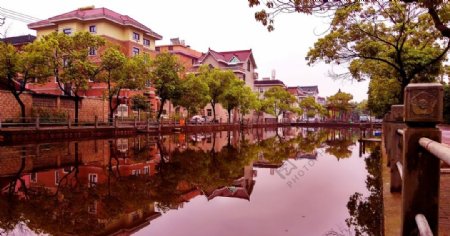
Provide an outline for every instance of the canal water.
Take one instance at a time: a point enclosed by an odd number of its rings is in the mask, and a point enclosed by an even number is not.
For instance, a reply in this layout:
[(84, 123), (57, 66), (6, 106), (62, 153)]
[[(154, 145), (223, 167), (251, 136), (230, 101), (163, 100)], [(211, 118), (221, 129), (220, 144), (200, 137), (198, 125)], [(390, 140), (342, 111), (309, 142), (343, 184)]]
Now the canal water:
[(190, 134), (177, 134), (159, 137), (143, 136), (50, 143), (28, 144), (13, 146), (0, 146), (0, 235), (196, 235), (202, 236), (241, 235), (273, 236), (282, 235), (381, 235), (382, 209), (379, 147), (375, 144), (365, 144), (363, 149), (358, 141), (360, 130), (301, 128), (280, 128), (269, 130), (255, 129), (242, 132), (229, 132)]

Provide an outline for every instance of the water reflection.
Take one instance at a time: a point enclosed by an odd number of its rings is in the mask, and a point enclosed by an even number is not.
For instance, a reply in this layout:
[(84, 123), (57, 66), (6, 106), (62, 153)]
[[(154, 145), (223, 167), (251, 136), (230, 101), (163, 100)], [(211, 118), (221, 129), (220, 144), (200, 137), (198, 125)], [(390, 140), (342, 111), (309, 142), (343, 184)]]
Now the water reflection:
[(355, 229), (355, 235), (372, 235), (376, 236), (381, 235), (381, 227), (383, 219), (383, 202), (382, 193), (381, 164), (381, 156), (380, 149), (378, 146), (367, 159), (365, 159), (367, 169), (369, 174), (366, 180), (366, 186), (370, 193), (369, 197), (364, 197), (363, 193), (356, 192), (351, 196), (347, 205), (348, 211), (349, 209), (350, 218), (346, 219), (347, 226)]
[[(300, 169), (299, 163), (324, 158), (323, 164), (334, 157), (338, 159), (350, 158), (358, 133), (347, 130), (306, 129), (288, 128), (290, 129), (251, 130), (240, 133), (235, 131), (200, 134), (180, 134), (156, 137), (148, 136), (139, 136), (126, 138), (18, 146), (0, 147), (0, 188), (2, 194), (0, 198), (0, 234), (28, 230), (32, 233), (41, 233), (55, 235), (70, 234), (81, 235), (104, 235), (120, 233), (130, 233), (144, 229), (152, 229), (154, 223), (165, 213), (184, 208), (187, 203), (199, 198), (217, 204), (229, 198), (249, 205), (253, 198), (262, 196), (254, 191), (259, 186), (276, 180), (279, 186), (285, 180), (276, 178), (275, 172), (279, 172), (285, 162), (290, 159)], [(357, 209), (363, 200), (362, 195), (356, 193), (353, 198), (355, 210), (350, 210), (352, 218), (346, 222), (356, 229), (366, 222), (358, 220)], [(266, 170), (270, 172), (271, 180), (266, 178)], [(275, 202), (266, 202), (268, 206)], [(360, 189), (363, 193), (368, 190)], [(322, 233), (328, 232), (323, 228)]]

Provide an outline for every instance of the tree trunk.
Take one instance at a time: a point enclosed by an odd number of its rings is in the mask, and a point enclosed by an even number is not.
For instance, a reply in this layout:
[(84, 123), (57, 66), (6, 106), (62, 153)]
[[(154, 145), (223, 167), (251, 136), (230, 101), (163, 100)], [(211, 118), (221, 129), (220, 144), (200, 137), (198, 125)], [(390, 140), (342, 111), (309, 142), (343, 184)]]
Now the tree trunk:
[(232, 123), (231, 122), (231, 109), (227, 109), (228, 115), (228, 124)]
[(109, 116), (108, 120), (110, 125), (114, 124), (113, 123), (114, 110), (115, 110), (112, 106), (112, 98), (113, 100), (112, 96), (108, 96), (109, 98), (108, 97), (109, 102), (108, 100), (109, 104)]
[(14, 92), (12, 92), (14, 96), (20, 107), (21, 113), (21, 122), (24, 123), (25, 123), (25, 105), (22, 101), (19, 94), (18, 94)]
[(215, 103), (216, 102), (212, 101), (210, 103), (212, 107), (213, 115), (213, 122), (215, 122), (216, 118)]
[(160, 121), (160, 119), (163, 109), (163, 107), (166, 101), (166, 99), (162, 99), (160, 105), (159, 110), (158, 108), (157, 120)]

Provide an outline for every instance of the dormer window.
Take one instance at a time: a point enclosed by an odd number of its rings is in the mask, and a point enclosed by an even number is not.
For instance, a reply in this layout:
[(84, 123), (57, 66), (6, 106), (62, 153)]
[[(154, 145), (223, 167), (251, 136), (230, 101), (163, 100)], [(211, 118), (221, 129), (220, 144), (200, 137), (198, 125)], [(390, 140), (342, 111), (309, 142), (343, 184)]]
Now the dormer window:
[(240, 60), (235, 56), (233, 56), (233, 57), (230, 61), (229, 63), (232, 64), (236, 64), (240, 62)]
[(140, 35), (138, 33), (134, 32), (133, 33), (133, 40), (138, 41), (140, 40)]

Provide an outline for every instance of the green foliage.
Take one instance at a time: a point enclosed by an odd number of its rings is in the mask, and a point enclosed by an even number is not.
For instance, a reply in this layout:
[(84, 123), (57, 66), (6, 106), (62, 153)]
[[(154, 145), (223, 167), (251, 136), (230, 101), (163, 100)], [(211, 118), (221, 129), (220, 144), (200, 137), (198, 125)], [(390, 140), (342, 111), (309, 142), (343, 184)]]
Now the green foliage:
[(231, 82), (236, 79), (235, 75), (232, 71), (228, 70), (220, 70), (216, 68), (211, 68), (210, 69), (208, 65), (204, 65), (199, 68), (197, 76), (202, 80), (206, 82), (208, 86), (209, 90), (210, 103), (212, 107), (213, 115), (213, 120), (217, 119), (216, 118), (215, 105), (220, 102), (220, 97), (222, 97), (225, 92), (229, 90)]
[(376, 77), (371, 80), (369, 84), (369, 88), (368, 97), (369, 99), (367, 105), (368, 109), (372, 112), (372, 114), (378, 117), (382, 117), (391, 109), (391, 105), (398, 104), (400, 103), (399, 98), (399, 93), (401, 93), (401, 87), (395, 79), (391, 79), (380, 77)]
[[(338, 8), (331, 24), (331, 29), (329, 33), (315, 43), (313, 48), (308, 52), (309, 65), (319, 61), (338, 64), (349, 62), (349, 70), (351, 77), (359, 81), (379, 77), (396, 79), (402, 90), (411, 82), (427, 82), (434, 81), (435, 77), (443, 73), (443, 61), (446, 57), (446, 53), (450, 46), (449, 40), (442, 42), (438, 31), (429, 27), (432, 23), (432, 19), (422, 10), (416, 6), (394, 1), (377, 1), (373, 4), (355, 3), (350, 6)], [(398, 99), (402, 102), (404, 93), (399, 93)]]
[(307, 117), (313, 117), (317, 114), (322, 114), (324, 109), (322, 105), (321, 105), (316, 102), (314, 97), (306, 97), (305, 99), (301, 100), (299, 106), (304, 110), (302, 111), (306, 112)]
[[(108, 47), (101, 56), (101, 68), (102, 72), (98, 79), (107, 84), (107, 94), (109, 105), (109, 118), (112, 123), (113, 115), (119, 105), (118, 99), (122, 89), (144, 89), (146, 80), (149, 80), (149, 69), (148, 58), (139, 55), (129, 58), (124, 55), (121, 51), (113, 47)], [(114, 96), (116, 100), (115, 105), (113, 101)]]
[(264, 93), (264, 96), (268, 104), (269, 104), (266, 111), (270, 114), (277, 116), (279, 116), (285, 112), (290, 111), (291, 111), (293, 107), (292, 105), (296, 102), (296, 97), (291, 94), (283, 88), (279, 87), (272, 87)]
[(181, 95), (181, 82), (180, 75), (184, 69), (178, 61), (174, 55), (167, 53), (162, 53), (157, 55), (155, 59), (151, 62), (152, 68), (150, 73), (150, 77), (153, 84), (160, 99), (160, 106), (158, 110), (157, 119), (159, 120), (161, 116), (165, 102), (169, 100), (174, 100), (178, 99)]
[(11, 93), (15, 98), (21, 109), (21, 117), (25, 118), (25, 105), (19, 96), (25, 91), (27, 85), (31, 79), (37, 80), (38, 83), (43, 82), (47, 77), (51, 75), (51, 71), (46, 59), (47, 59), (50, 51), (48, 45), (38, 41), (32, 43), (27, 45), (20, 51), (12, 45), (2, 42), (0, 42), (0, 85)]
[[(270, 31), (274, 30), (274, 18), (280, 13), (302, 13), (307, 14), (318, 13), (322, 15), (325, 13), (332, 13), (336, 12), (338, 15), (340, 9), (359, 4), (359, 1), (318, 1), (296, 0), (295, 1), (289, 0), (248, 0), (249, 7), (256, 7), (263, 3), (262, 9), (257, 11), (255, 14), (255, 19), (263, 24)], [(419, 7), (423, 11), (425, 10), (433, 20), (429, 26), (430, 28), (434, 24), (435, 28), (445, 37), (450, 38), (450, 28), (448, 24), (450, 21), (450, 6), (447, 1), (412, 0), (402, 0), (402, 2)], [(369, 6), (378, 4), (383, 1), (367, 1), (363, 4)], [(363, 14), (361, 17), (365, 17)]]
[(68, 117), (67, 113), (63, 111), (59, 110), (42, 108), (34, 108), (33, 106), (31, 113), (31, 117), (35, 117), (39, 116), (40, 120), (40, 122), (49, 123), (57, 123), (66, 122)]
[(143, 95), (139, 94), (138, 94), (131, 97), (132, 103), (132, 109), (135, 110), (141, 110), (145, 111), (149, 109), (150, 105), (148, 98)]
[(185, 79), (181, 80), (181, 96), (173, 100), (174, 106), (181, 106), (187, 109), (189, 116), (198, 113), (202, 109), (208, 104), (210, 100), (209, 93), (209, 89), (207, 83), (199, 77), (192, 74), (188, 74)]

